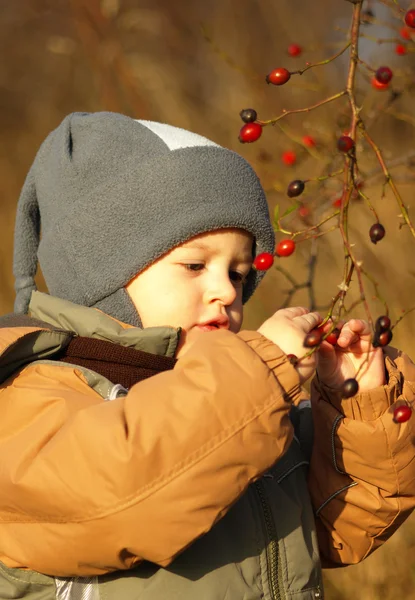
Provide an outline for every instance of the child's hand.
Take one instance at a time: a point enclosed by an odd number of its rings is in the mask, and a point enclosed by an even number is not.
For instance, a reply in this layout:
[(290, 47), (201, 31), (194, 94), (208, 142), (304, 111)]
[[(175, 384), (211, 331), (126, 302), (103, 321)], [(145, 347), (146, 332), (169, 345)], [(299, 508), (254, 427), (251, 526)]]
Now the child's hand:
[[(365, 320), (353, 319), (344, 324), (340, 322), (337, 326), (341, 331), (336, 347), (325, 341), (321, 344), (318, 354), (318, 361), (317, 372), (320, 380), (329, 387), (340, 388), (343, 382), (349, 378), (356, 378), (359, 384), (359, 391), (369, 390), (384, 384), (385, 380), (385, 373), (383, 352), (381, 348), (374, 348), (371, 343), (371, 330), (369, 325)], [(325, 331), (330, 329), (330, 323), (324, 326)]]
[[(307, 351), (303, 344), (306, 334), (316, 327), (321, 323), (322, 318), (318, 312), (309, 312), (308, 309), (301, 307), (293, 307), (279, 310), (271, 317), (262, 324), (257, 331), (280, 347), (283, 352), (288, 355), (292, 354), (299, 358), (303, 356)], [(300, 378), (302, 384), (312, 376), (315, 370), (317, 361), (316, 352), (309, 357), (301, 361), (295, 366)]]

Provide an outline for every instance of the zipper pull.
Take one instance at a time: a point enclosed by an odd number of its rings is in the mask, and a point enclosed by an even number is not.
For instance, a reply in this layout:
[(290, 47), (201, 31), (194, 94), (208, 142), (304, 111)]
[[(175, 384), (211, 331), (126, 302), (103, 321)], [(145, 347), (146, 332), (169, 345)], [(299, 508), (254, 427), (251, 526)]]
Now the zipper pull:
[(114, 400), (121, 396), (125, 396), (128, 392), (128, 390), (120, 384), (115, 384), (111, 389), (106, 399), (105, 400), (109, 401)]

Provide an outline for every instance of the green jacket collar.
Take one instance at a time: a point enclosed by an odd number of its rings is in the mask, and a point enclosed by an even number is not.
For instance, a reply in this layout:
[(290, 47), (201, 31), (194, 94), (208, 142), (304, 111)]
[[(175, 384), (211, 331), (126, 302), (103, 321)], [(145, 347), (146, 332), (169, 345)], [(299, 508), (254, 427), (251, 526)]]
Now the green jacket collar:
[(79, 336), (96, 338), (112, 342), (146, 352), (170, 357), (174, 357), (180, 337), (181, 328), (163, 327), (154, 327), (142, 329), (131, 327), (127, 328), (111, 317), (96, 309), (82, 306), (35, 290), (32, 294), (29, 310), (32, 317), (46, 322), (59, 329), (73, 332)]

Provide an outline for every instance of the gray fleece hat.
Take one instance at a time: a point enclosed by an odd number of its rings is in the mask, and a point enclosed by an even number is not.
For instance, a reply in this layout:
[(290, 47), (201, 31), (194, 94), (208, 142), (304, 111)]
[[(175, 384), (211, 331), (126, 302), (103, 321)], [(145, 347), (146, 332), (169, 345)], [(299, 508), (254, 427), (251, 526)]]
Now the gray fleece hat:
[[(15, 312), (26, 313), (32, 291), (36, 289), (34, 278), (39, 262), (50, 294), (86, 306), (93, 306), (122, 321), (136, 326), (140, 325), (139, 317), (124, 286), (138, 273), (174, 247), (200, 233), (230, 227), (240, 228), (252, 233), (255, 239), (255, 253), (274, 252), (274, 236), (265, 195), (257, 176), (245, 159), (203, 137), (185, 130), (157, 122), (140, 121), (115, 113), (72, 113), (43, 141), (25, 182), (18, 204), (15, 229), (14, 266), (16, 296)], [(251, 270), (244, 289), (244, 303), (252, 295), (264, 273)]]

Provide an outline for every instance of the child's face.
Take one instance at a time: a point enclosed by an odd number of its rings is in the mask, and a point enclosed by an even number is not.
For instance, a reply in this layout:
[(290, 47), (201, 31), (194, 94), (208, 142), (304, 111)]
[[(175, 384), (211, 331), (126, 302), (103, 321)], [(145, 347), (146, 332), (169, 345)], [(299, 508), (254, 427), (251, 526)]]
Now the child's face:
[(243, 314), (242, 295), (244, 281), (251, 268), (253, 259), (252, 254), (253, 238), (251, 234), (239, 229), (223, 229), (196, 236), (172, 250), (135, 277), (126, 287), (129, 294), (137, 309), (144, 327), (163, 326), (181, 327), (183, 331), (177, 356), (183, 355), (183, 348), (188, 346), (196, 337), (221, 327), (234, 332), (238, 332), (241, 326)]

